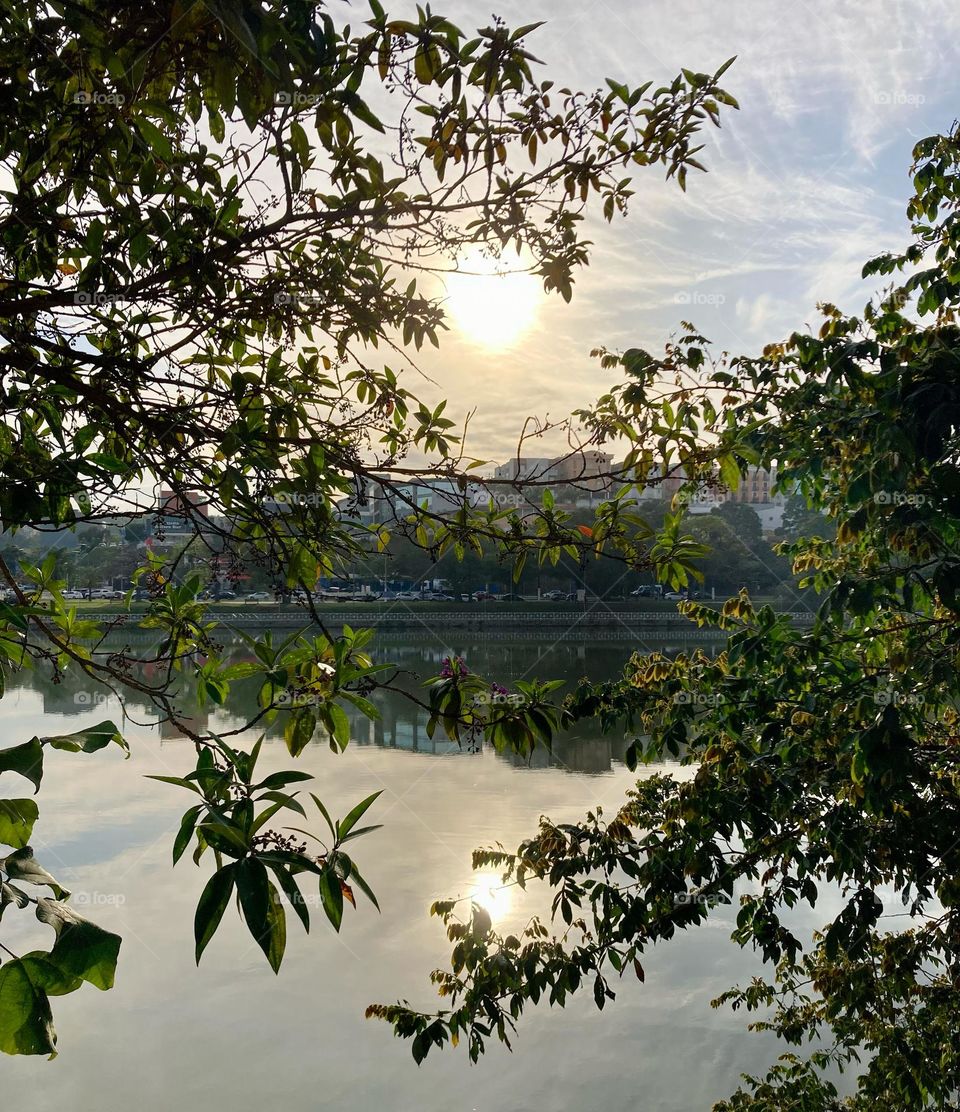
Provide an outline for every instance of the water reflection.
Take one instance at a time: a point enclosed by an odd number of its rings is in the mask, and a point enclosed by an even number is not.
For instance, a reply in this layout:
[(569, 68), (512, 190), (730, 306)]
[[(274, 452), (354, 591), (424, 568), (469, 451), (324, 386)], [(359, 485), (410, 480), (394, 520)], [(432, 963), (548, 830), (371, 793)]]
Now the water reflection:
[(511, 911), (513, 886), (503, 884), (500, 875), (493, 873), (476, 873), (468, 894), (470, 900), (484, 909), (496, 925)]
[[(96, 1108), (100, 1112), (167, 1112), (174, 1109), (394, 1112), (584, 1112), (631, 1112), (638, 1107), (674, 1112), (704, 1109), (736, 1088), (740, 1071), (764, 1072), (779, 1050), (768, 1036), (748, 1035), (742, 1015), (709, 1008), (710, 998), (760, 972), (756, 957), (729, 944), (733, 909), (719, 907), (710, 927), (657, 948), (645, 961), (646, 982), (617, 985), (618, 999), (598, 1017), (589, 993), (525, 1019), (515, 1056), (495, 1047), (471, 1070), (463, 1054), (432, 1055), (420, 1070), (386, 1028), (363, 1020), (367, 1003), (402, 998), (431, 1009), (438, 1004), (428, 972), (448, 962), (450, 947), (442, 927), (427, 911), (433, 900), (461, 896), (478, 899), (505, 932), (520, 932), (531, 915), (549, 912), (549, 895), (533, 885), (503, 889), (495, 869), (471, 874), (470, 851), (499, 842), (510, 848), (534, 833), (540, 815), (573, 822), (589, 809), (615, 809), (634, 778), (619, 761), (622, 746), (590, 729), (561, 741), (553, 760), (539, 753), (531, 765), (484, 750), (472, 753), (427, 743), (423, 713), (392, 694), (381, 699), (383, 723), (355, 728), (355, 742), (340, 756), (315, 743), (298, 758), (322, 798), (338, 816), (364, 796), (382, 790), (370, 820), (385, 825), (357, 845), (357, 860), (381, 903), (382, 915), (360, 900), (337, 936), (320, 916), (307, 937), (288, 914), (287, 958), (276, 978), (232, 912), (196, 968), (192, 932), (194, 909), (211, 867), (184, 859), (172, 870), (169, 856), (187, 793), (145, 778), (149, 774), (182, 775), (193, 766), (194, 749), (166, 733), (144, 705), (131, 704), (131, 760), (114, 747), (90, 756), (51, 751), (45, 760), (40, 817), (33, 839), (42, 859), (73, 893), (86, 895), (89, 915), (124, 937), (116, 986), (109, 994), (83, 990), (56, 1001), (60, 1056), (56, 1062), (4, 1058), (1, 1073), (21, 1112)], [(612, 678), (634, 645), (605, 641), (544, 645), (462, 637), (450, 644), (379, 642), (377, 652), (403, 662), (414, 685), (451, 652), (465, 657), (470, 667), (510, 685), (521, 677)], [(100, 704), (80, 679), (55, 684), (37, 672), (14, 677), (3, 708), (11, 744), (37, 733), (66, 732), (119, 714), (114, 702)], [(199, 710), (185, 697), (183, 707), (215, 729), (239, 725), (254, 706), (255, 692), (242, 686), (230, 708)], [(17, 952), (49, 946), (49, 927), (7, 912), (3, 940)], [(291, 764), (274, 725), (260, 761), (265, 774)]]
[[(618, 675), (634, 645), (612, 640), (599, 643), (567, 640), (545, 645), (529, 641), (506, 642), (467, 634), (452, 636), (449, 645), (379, 637), (373, 652), (375, 659), (397, 663), (401, 670), (396, 685), (422, 696), (422, 679), (438, 672), (444, 656), (462, 656), (471, 670), (511, 687), (519, 679), (565, 678), (570, 691), (582, 676), (597, 682)], [(477, 755), (477, 748), (451, 741), (441, 732), (427, 736), (428, 713), (397, 691), (380, 692), (375, 700), (382, 717), (371, 721), (350, 705), (344, 708), (350, 720), (352, 744), (434, 756), (470, 758)], [(627, 743), (622, 736), (604, 735), (596, 722), (585, 722), (556, 740), (552, 753), (538, 748), (529, 760), (507, 752), (499, 758), (519, 768), (559, 768), (573, 773), (604, 774), (622, 762)], [(41, 695), (44, 714), (80, 717), (98, 709), (113, 715), (119, 710), (116, 700), (105, 691), (95, 689), (85, 677), (70, 674), (56, 682), (51, 676), (36, 671), (12, 677), (10, 687), (27, 687)], [(259, 679), (235, 680), (226, 707), (198, 706), (186, 687), (179, 709), (194, 730), (211, 730), (220, 733), (241, 728), (258, 714)], [(172, 722), (160, 719), (155, 709), (133, 697), (125, 707), (132, 721), (153, 726), (162, 742), (179, 742), (184, 736)], [(226, 638), (227, 660), (232, 664), (256, 660), (244, 642)], [(258, 727), (269, 743), (282, 743), (284, 714)], [(671, 654), (682, 650), (675, 638), (646, 645)], [(146, 682), (158, 678), (148, 664), (134, 671)], [(149, 643), (139, 645), (136, 651), (148, 656)]]

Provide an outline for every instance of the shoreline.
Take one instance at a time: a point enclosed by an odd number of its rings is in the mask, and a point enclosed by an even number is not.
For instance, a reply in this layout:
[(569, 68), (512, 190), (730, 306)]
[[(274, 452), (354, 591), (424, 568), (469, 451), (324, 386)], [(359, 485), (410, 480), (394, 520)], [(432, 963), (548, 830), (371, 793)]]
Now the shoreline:
[[(438, 627), (471, 630), (519, 630), (534, 633), (542, 629), (575, 631), (617, 629), (627, 633), (644, 630), (659, 630), (700, 634), (706, 636), (723, 636), (723, 631), (699, 626), (675, 610), (625, 610), (596, 606), (590, 609), (492, 609), (426, 610), (402, 604), (384, 609), (365, 606), (350, 609), (341, 607), (319, 610), (323, 627), (393, 629)], [(209, 610), (207, 616), (219, 626), (245, 628), (294, 628), (319, 624), (303, 608), (226, 609)], [(84, 614), (85, 619), (119, 627), (142, 629), (143, 611), (113, 610)], [(809, 611), (785, 611), (795, 624), (810, 624), (814, 616)]]

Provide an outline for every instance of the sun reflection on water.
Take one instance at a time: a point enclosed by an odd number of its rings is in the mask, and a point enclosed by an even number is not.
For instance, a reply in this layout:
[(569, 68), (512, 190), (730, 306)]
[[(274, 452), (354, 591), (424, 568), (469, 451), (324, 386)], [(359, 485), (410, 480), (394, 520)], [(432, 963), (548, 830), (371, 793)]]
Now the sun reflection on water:
[(495, 873), (480, 873), (475, 875), (468, 893), (471, 900), (485, 910), (494, 921), (503, 917), (509, 912), (512, 906), (512, 887), (503, 885), (500, 875)]

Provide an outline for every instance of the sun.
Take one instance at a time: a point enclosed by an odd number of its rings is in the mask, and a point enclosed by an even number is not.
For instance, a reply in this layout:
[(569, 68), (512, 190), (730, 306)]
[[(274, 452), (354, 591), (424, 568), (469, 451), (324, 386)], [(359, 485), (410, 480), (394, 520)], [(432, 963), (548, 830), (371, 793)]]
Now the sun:
[(531, 273), (506, 268), (499, 260), (481, 257), (474, 257), (462, 261), (460, 269), (445, 276), (446, 296), (444, 307), (459, 331), (471, 341), (491, 349), (511, 348), (535, 324), (538, 311), (544, 296), (540, 279)]
[(512, 888), (504, 886), (499, 875), (482, 873), (475, 875), (469, 896), (472, 902), (477, 904), (489, 914), (492, 921), (501, 918), (510, 910)]

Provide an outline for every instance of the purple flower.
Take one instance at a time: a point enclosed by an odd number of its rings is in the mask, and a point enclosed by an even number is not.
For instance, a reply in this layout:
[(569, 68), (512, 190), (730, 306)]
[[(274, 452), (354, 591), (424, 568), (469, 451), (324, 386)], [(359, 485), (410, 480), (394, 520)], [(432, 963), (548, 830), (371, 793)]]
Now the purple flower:
[(457, 656), (453, 658), (447, 657), (443, 657), (440, 673), (440, 678), (447, 679), (461, 678), (468, 675), (468, 670), (464, 661), (461, 657)]
[(504, 686), (493, 681), (490, 686), (492, 694), (503, 695), (508, 695), (509, 693), (508, 689)]

